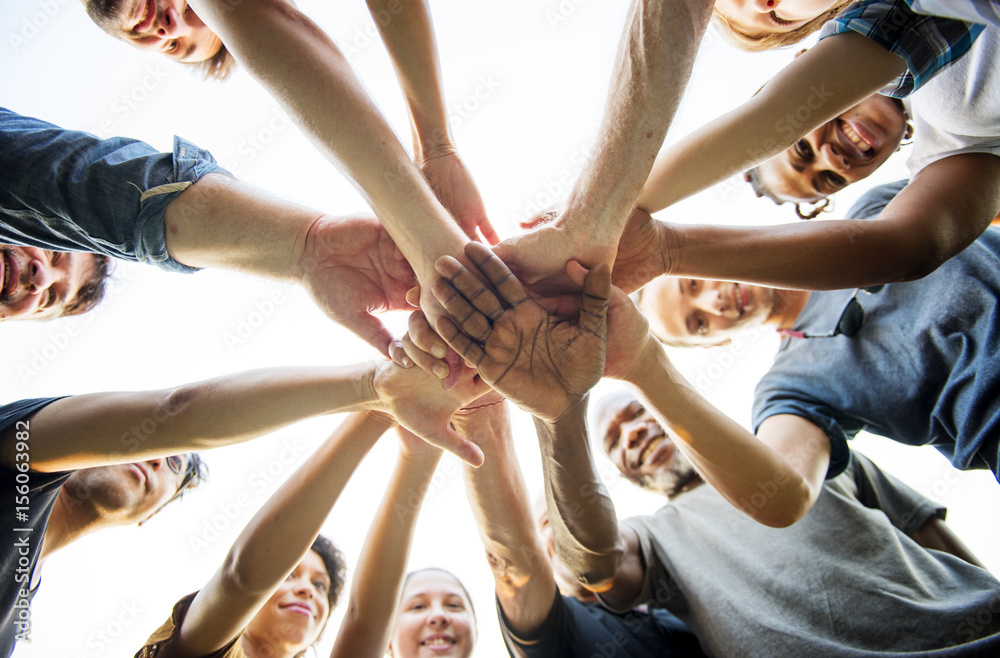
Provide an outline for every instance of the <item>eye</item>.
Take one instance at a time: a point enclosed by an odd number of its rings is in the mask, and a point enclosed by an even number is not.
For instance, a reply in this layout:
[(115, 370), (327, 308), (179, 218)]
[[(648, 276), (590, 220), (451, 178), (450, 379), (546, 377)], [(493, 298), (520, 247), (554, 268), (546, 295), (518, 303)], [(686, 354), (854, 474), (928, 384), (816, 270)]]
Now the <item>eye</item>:
[(794, 21), (789, 21), (779, 18), (775, 11), (769, 12), (769, 16), (772, 21), (778, 25), (786, 26), (788, 25), (792, 25)]
[(699, 280), (695, 279), (689, 279), (689, 290), (692, 295), (697, 293), (700, 284)]
[(167, 45), (164, 49), (165, 54), (173, 54), (177, 52), (179, 48), (178, 40), (174, 39), (169, 41)]
[(317, 580), (313, 582), (314, 587), (319, 591), (325, 593), (329, 590), (329, 584), (325, 581), (321, 580)]
[(703, 336), (707, 335), (708, 331), (708, 326), (705, 320), (702, 316), (695, 316), (695, 334), (699, 336)]
[(844, 177), (834, 172), (827, 172), (826, 175), (828, 183), (832, 186), (837, 188), (845, 187), (848, 183)]
[(804, 139), (800, 139), (794, 144), (795, 153), (801, 158), (808, 161), (813, 159), (813, 150), (808, 141)]

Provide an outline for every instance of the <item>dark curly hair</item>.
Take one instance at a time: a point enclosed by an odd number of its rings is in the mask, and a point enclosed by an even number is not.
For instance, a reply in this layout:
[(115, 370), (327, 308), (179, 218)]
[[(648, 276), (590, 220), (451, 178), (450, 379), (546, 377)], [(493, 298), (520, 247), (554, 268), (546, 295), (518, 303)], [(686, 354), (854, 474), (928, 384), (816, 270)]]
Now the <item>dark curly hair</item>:
[(310, 548), (321, 557), (331, 582), (327, 595), (330, 611), (336, 606), (343, 589), (346, 577), (346, 567), (344, 555), (331, 541), (322, 535), (318, 535)]

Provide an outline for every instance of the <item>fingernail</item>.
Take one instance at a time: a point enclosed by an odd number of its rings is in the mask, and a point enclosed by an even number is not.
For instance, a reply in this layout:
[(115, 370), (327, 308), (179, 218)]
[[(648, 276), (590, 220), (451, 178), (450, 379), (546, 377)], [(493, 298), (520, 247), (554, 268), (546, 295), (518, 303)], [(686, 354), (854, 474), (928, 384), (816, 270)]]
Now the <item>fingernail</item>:
[(440, 379), (444, 379), (448, 374), (448, 369), (446, 366), (438, 365), (439, 366), (434, 366), (432, 370), (436, 377)]
[(413, 366), (413, 363), (408, 357), (404, 356), (401, 359), (403, 366), (408, 368)]
[(439, 359), (443, 359), (447, 353), (447, 348), (440, 345), (433, 346), (431, 351), (434, 356)]

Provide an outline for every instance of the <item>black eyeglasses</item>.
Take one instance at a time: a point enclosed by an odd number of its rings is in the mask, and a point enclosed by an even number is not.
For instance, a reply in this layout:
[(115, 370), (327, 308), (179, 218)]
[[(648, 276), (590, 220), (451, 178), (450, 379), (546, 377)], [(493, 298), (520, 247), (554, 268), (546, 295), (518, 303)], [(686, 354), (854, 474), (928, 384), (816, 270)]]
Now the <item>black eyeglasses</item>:
[(178, 497), (187, 489), (198, 484), (196, 483), (204, 478), (202, 462), (198, 459), (194, 453), (190, 453), (182, 455), (173, 455), (165, 458), (164, 460), (169, 469), (174, 473), (182, 476), (181, 482), (171, 500), (171, 501)]
[(830, 338), (840, 335), (850, 338), (856, 335), (862, 327), (865, 321), (865, 312), (857, 298), (860, 291), (873, 294), (880, 291), (885, 285), (877, 285), (864, 288), (858, 288), (854, 290), (840, 316), (834, 329), (826, 333), (816, 334), (786, 329), (778, 329), (779, 335), (795, 338)]

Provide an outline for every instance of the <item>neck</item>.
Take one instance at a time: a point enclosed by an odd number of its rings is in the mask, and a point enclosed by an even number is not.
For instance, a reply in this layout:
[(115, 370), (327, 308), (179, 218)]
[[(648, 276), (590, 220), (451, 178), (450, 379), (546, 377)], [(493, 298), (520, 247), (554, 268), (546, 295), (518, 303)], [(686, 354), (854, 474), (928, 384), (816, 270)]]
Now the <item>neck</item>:
[(95, 531), (107, 526), (91, 507), (77, 500), (72, 500), (64, 485), (54, 503), (45, 532), (41, 552), (39, 558), (39, 563), (49, 556), (81, 538)]
[(792, 327), (799, 315), (810, 298), (811, 292), (806, 290), (793, 290), (775, 289), (774, 294), (774, 305), (771, 312), (766, 321), (769, 324), (774, 324), (778, 330)]
[(248, 658), (292, 658), (302, 652), (302, 648), (280, 637), (273, 637), (259, 636), (250, 625), (245, 629), (240, 640), (241, 648)]

